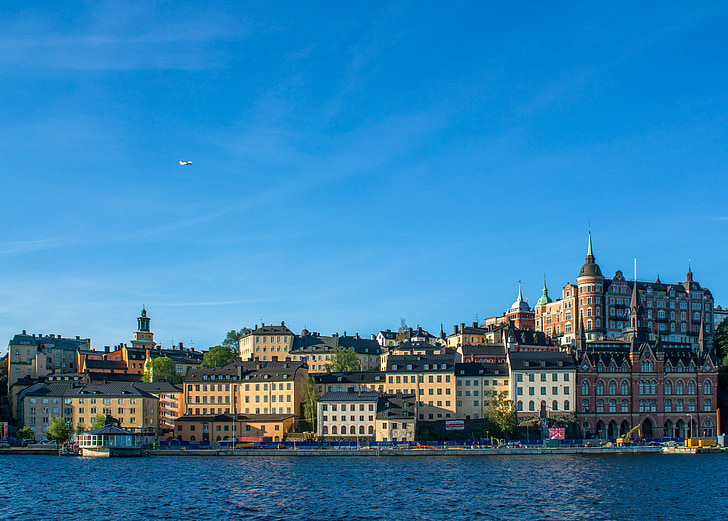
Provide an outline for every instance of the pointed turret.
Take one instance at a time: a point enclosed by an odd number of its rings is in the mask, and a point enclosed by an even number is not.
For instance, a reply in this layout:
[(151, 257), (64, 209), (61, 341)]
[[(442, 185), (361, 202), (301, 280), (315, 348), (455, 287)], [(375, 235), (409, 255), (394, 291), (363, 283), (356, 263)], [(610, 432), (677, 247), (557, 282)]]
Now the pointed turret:
[(582, 267), (579, 275), (577, 279), (584, 277), (596, 277), (603, 278), (600, 268), (596, 263), (595, 258), (593, 251), (591, 235), (589, 230), (588, 239), (588, 246), (587, 255), (585, 259), (585, 263)]
[(548, 295), (548, 293), (545, 275), (544, 277), (544, 284), (542, 292), (542, 296), (539, 299), (536, 304), (536, 306), (540, 306), (545, 305), (552, 302), (552, 300)]
[(706, 350), (706, 347), (704, 334), (705, 328), (704, 315), (705, 314), (701, 313), (700, 329), (699, 333), (698, 342), (698, 352), (701, 356), (705, 354)]

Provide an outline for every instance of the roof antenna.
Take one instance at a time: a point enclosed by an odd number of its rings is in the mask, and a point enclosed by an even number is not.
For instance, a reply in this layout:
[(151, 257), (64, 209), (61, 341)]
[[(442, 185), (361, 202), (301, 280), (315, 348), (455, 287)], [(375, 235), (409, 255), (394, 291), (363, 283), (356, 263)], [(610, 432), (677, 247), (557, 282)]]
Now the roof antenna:
[(637, 260), (635, 257), (634, 262), (634, 280), (636, 283), (637, 279)]

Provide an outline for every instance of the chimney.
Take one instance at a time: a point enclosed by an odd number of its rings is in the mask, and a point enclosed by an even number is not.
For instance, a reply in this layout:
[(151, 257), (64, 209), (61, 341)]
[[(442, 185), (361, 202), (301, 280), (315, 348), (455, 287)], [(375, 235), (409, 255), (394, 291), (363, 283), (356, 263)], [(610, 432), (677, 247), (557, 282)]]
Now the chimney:
[(476, 328), (478, 325), (479, 324), (475, 321), (473, 322), (472, 323), (472, 327)]
[(370, 336), (370, 340), (376, 340), (376, 338), (374, 334), (371, 334)]
[(461, 332), (464, 332), (465, 324), (466, 323), (462, 323), (461, 322), (460, 327)]
[(26, 330), (22, 330), (22, 334), (24, 335), (28, 335), (27, 334)]
[(285, 321), (282, 321), (281, 324), (282, 327), (285, 327)]
[(343, 336), (346, 337), (347, 336), (347, 332), (345, 329), (344, 334)]
[(179, 349), (182, 350), (184, 349), (183, 342), (180, 342), (179, 345)]
[(104, 351), (105, 353), (109, 353), (110, 351), (110, 346), (104, 346)]
[(77, 335), (75, 338), (77, 339), (75, 340), (80, 340), (80, 336)]
[(458, 326), (456, 325), (452, 326), (454, 327), (454, 334), (458, 334)]

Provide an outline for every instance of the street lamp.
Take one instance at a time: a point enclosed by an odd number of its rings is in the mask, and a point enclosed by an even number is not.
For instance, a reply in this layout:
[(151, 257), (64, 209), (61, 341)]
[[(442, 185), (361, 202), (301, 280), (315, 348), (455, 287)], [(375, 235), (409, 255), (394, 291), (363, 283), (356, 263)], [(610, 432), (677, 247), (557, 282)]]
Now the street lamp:
[(687, 438), (691, 438), (692, 432), (692, 415), (688, 415), (689, 417), (688, 429)]

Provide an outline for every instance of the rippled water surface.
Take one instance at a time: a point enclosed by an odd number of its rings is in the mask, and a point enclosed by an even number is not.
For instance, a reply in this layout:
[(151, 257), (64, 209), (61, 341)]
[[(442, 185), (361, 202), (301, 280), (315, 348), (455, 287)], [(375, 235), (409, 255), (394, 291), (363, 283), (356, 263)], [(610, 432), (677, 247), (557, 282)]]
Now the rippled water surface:
[(592, 456), (566, 455), (562, 456), (344, 457), (299, 458), (295, 457), (156, 457), (125, 459), (90, 459), (49, 456), (0, 456), (0, 519), (16, 520), (57, 519), (111, 520), (218, 519), (282, 520), (286, 519), (347, 520), (578, 519), (630, 520), (645, 519), (725, 519), (728, 512), (728, 493), (724, 484), (728, 474), (728, 455), (671, 456), (655, 455), (618, 455)]

